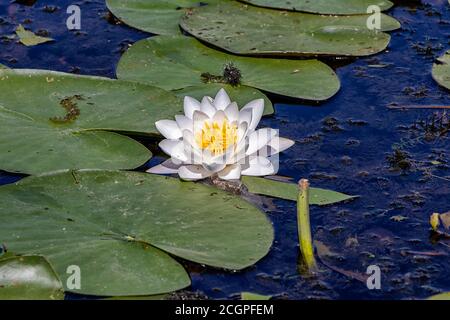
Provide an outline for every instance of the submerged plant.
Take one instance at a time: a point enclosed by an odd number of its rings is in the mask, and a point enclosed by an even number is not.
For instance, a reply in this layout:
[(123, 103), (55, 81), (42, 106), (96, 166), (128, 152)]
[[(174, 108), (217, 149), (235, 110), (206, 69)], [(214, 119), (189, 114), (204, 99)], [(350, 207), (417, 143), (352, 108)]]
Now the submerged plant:
[(231, 101), (225, 90), (221, 89), (214, 98), (204, 97), (201, 102), (193, 98), (186, 96), (184, 100), (184, 115), (176, 115), (174, 120), (162, 120), (156, 122), (156, 127), (165, 138), (159, 145), (162, 150), (172, 158), (148, 170), (149, 173), (164, 174), (177, 174), (184, 180), (197, 180), (216, 175), (221, 179), (228, 180), (238, 179), (243, 175), (257, 176), (274, 175), (278, 170), (276, 159), (277, 154), (292, 146), (295, 142), (278, 136), (278, 130), (267, 128), (255, 130), (264, 112), (264, 99), (259, 99), (251, 101), (240, 110), (235, 102)]
[(392, 169), (397, 170), (399, 169), (405, 171), (411, 169), (412, 165), (412, 163), (410, 157), (408, 153), (398, 148), (395, 148), (393, 154), (387, 156), (386, 158)]
[(417, 121), (413, 128), (423, 131), (425, 139), (430, 140), (437, 138), (442, 137), (446, 135), (450, 132), (450, 119), (448, 116), (447, 112), (437, 112), (433, 113), (430, 117)]

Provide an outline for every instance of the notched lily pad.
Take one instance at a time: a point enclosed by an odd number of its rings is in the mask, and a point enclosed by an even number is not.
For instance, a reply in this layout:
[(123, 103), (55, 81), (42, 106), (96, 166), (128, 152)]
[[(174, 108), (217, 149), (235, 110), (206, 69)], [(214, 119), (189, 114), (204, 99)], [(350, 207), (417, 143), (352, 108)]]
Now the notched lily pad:
[(178, 24), (180, 17), (187, 13), (192, 8), (212, 3), (216, 3), (221, 0), (133, 0), (106, 0), (106, 4), (108, 8), (115, 16), (126, 24), (140, 30), (156, 34), (180, 34), (180, 30)]
[(375, 5), (379, 7), (381, 11), (387, 10), (393, 6), (392, 2), (385, 0), (313, 0), (315, 1), (307, 0), (279, 0), (275, 1), (271, 0), (243, 0), (243, 1), (253, 5), (264, 7), (297, 11), (314, 13), (338, 15), (365, 14), (367, 13), (367, 8), (372, 5)]
[(381, 31), (367, 29), (367, 20), (370, 15), (329, 16), (273, 10), (241, 4), (233, 1), (224, 1), (217, 5), (212, 5), (193, 9), (181, 19), (180, 25), (187, 32), (199, 39), (230, 52), (237, 54), (248, 55), (304, 56), (319, 55), (365, 56), (377, 53), (385, 49), (389, 42), (390, 36), (382, 31), (396, 30), (400, 25), (398, 21), (382, 13), (381, 20)]
[(432, 76), (434, 80), (447, 89), (450, 89), (450, 50), (448, 50), (443, 56), (439, 57), (433, 65), (432, 72)]
[[(199, 87), (207, 82), (221, 82), (220, 78), (224, 72), (224, 67), (231, 65), (241, 73), (240, 84), (284, 96), (312, 100), (325, 100), (334, 95), (339, 89), (340, 85), (339, 80), (333, 70), (325, 64), (317, 60), (263, 59), (230, 55), (207, 47), (192, 37), (174, 36), (159, 36), (142, 40), (133, 45), (122, 57), (116, 70), (117, 78), (145, 83), (161, 87), (168, 90), (180, 89), (192, 86)], [(240, 90), (238, 85), (235, 89), (237, 95)], [(206, 86), (205, 93), (211, 91)]]
[(53, 269), (47, 261), (42, 256), (15, 256), (4, 258), (3, 255), (0, 259), (0, 300), (60, 300), (64, 298), (64, 293), (61, 282)]
[(69, 275), (65, 272), (68, 266), (75, 265), (80, 268), (80, 289), (65, 288), (78, 293), (108, 296), (138, 296), (159, 294), (177, 290), (189, 285), (190, 279), (182, 266), (168, 254), (192, 261), (216, 267), (238, 270), (252, 265), (267, 254), (273, 240), (273, 229), (266, 216), (252, 205), (239, 197), (201, 184), (182, 182), (178, 179), (134, 172), (83, 170), (25, 178), (14, 185), (0, 187), (0, 243), (4, 243), (8, 249), (19, 254), (40, 254), (50, 262), (65, 285)]
[(110, 131), (123, 132), (133, 132), (139, 134), (159, 134), (154, 125), (157, 120), (172, 117), (182, 111), (182, 101), (172, 94), (161, 89), (141, 84), (96, 77), (82, 76), (39, 70), (0, 70), (0, 168), (7, 171), (33, 174), (63, 169), (95, 168), (104, 169), (133, 169), (145, 163), (152, 155), (146, 148), (131, 138)]
[(44, 43), (52, 41), (54, 41), (54, 39), (46, 37), (39, 36), (32, 32), (27, 30), (21, 25), (19, 25), (16, 30), (16, 33), (19, 38), (19, 41), (26, 46), (33, 46)]
[[(297, 201), (298, 193), (298, 185), (293, 183), (287, 183), (264, 178), (245, 176), (242, 177), (242, 181), (247, 188), (249, 192), (288, 200)], [(334, 191), (318, 188), (310, 188), (309, 195), (310, 193), (310, 205), (328, 205), (356, 198), (356, 196), (352, 196)]]

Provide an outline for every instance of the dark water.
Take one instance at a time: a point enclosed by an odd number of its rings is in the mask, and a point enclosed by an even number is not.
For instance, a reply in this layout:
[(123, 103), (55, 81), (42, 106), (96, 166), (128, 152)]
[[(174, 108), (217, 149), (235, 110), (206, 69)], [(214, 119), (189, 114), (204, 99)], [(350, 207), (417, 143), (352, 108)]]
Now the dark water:
[[(435, 139), (425, 139), (425, 130), (409, 128), (417, 121), (429, 118), (436, 110), (391, 110), (386, 107), (391, 104), (405, 105), (450, 104), (450, 93), (440, 87), (430, 78), (433, 60), (450, 47), (450, 6), (446, 0), (418, 2), (401, 1), (390, 13), (402, 23), (402, 30), (391, 33), (392, 39), (388, 50), (375, 56), (360, 59), (336, 69), (343, 85), (341, 91), (329, 101), (319, 106), (281, 102), (274, 98), (277, 115), (264, 119), (261, 125), (280, 129), (281, 135), (296, 140), (296, 145), (281, 156), (280, 174), (298, 179), (308, 177), (313, 185), (362, 196), (351, 203), (311, 209), (314, 238), (326, 244), (337, 255), (328, 264), (346, 271), (364, 273), (368, 265), (379, 265), (382, 271), (381, 290), (368, 290), (365, 284), (320, 264), (321, 272), (313, 279), (300, 276), (297, 265), (298, 253), (294, 202), (273, 200), (273, 205), (266, 205), (266, 211), (275, 226), (276, 239), (270, 254), (254, 266), (237, 273), (225, 272), (188, 263), (193, 285), (187, 290), (213, 298), (234, 298), (243, 290), (290, 299), (412, 299), (423, 298), (442, 291), (450, 291), (449, 241), (431, 241), (428, 220), (432, 212), (450, 211), (450, 135)], [(107, 11), (102, 1), (39, 1), (32, 7), (0, 0), (0, 62), (12, 68), (39, 68), (112, 77), (121, 53), (130, 44), (149, 35), (106, 19)], [(55, 42), (27, 48), (8, 38), (19, 23), (35, 31), (48, 32)], [(65, 29), (66, 9), (71, 4), (80, 5), (82, 13), (82, 30), (78, 32)], [(409, 154), (411, 167), (407, 171), (393, 170), (386, 158), (397, 147)], [(12, 183), (22, 177), (0, 172), (0, 184)], [(429, 251), (441, 255), (426, 255)]]

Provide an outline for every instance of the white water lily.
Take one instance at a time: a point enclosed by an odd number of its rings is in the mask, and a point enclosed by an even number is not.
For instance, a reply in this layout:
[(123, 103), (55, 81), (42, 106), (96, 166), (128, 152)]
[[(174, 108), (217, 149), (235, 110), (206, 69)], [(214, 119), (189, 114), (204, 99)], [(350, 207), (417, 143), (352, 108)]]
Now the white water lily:
[(149, 173), (162, 174), (178, 174), (181, 179), (190, 181), (202, 179), (215, 175), (222, 179), (227, 180), (239, 179), (243, 175), (257, 176), (274, 175), (278, 170), (277, 154), (295, 144), (292, 140), (279, 137), (278, 130), (267, 128), (256, 130), (264, 111), (264, 99), (259, 99), (251, 101), (240, 110), (236, 102), (232, 102), (224, 89), (220, 89), (214, 100), (210, 97), (204, 97), (201, 102), (193, 98), (186, 96), (184, 100), (184, 115), (176, 115), (174, 120), (163, 120), (156, 122), (156, 126), (159, 131), (166, 139), (160, 142), (159, 147), (172, 158), (148, 170)]

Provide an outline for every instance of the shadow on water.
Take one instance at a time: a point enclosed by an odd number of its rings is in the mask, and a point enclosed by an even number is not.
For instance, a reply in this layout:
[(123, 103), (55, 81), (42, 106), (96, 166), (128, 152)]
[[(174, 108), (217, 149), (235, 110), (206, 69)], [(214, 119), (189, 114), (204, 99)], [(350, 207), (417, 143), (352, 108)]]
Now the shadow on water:
[[(286, 100), (272, 95), (277, 114), (263, 120), (262, 125), (281, 129), (281, 135), (296, 140), (296, 145), (281, 156), (280, 175), (292, 177), (296, 180), (307, 177), (313, 185), (361, 196), (349, 203), (325, 207), (314, 207), (311, 211), (314, 238), (327, 246), (334, 254), (329, 262), (320, 265), (321, 272), (313, 279), (299, 275), (297, 263), (298, 255), (295, 203), (276, 199), (265, 201), (263, 207), (275, 226), (276, 238), (270, 254), (255, 265), (241, 272), (226, 272), (185, 262), (192, 277), (192, 286), (185, 294), (190, 297), (233, 298), (241, 291), (251, 291), (289, 299), (406, 299), (423, 298), (441, 291), (450, 291), (449, 239), (432, 240), (430, 236), (428, 219), (432, 212), (450, 211), (449, 135), (431, 138), (416, 123), (431, 116), (436, 110), (391, 110), (386, 107), (391, 104), (403, 105), (450, 104), (450, 94), (431, 79), (432, 62), (447, 49), (450, 29), (450, 7), (447, 0), (422, 1), (400, 1), (389, 13), (402, 23), (402, 29), (391, 33), (392, 38), (388, 49), (380, 54), (333, 65), (342, 82), (342, 88), (336, 96), (318, 106), (309, 102)], [(15, 68), (39, 68), (94, 75), (114, 77), (114, 69), (121, 54), (130, 44), (149, 35), (118, 23), (109, 15), (102, 1), (39, 1), (29, 6), (0, 0), (0, 63)], [(53, 43), (27, 48), (9, 37), (19, 23), (56, 39)], [(366, 284), (326, 265), (363, 275), (369, 265), (378, 265), (382, 272), (381, 290), (368, 290)], [(82, 10), (82, 31), (68, 31), (65, 27), (65, 8), (71, 4), (79, 4)], [(405, 152), (408, 164), (401, 167), (395, 166), (395, 150)], [(0, 172), (0, 184), (12, 183), (22, 177)], [(156, 146), (154, 141), (142, 141), (148, 145)], [(158, 161), (159, 156), (146, 166)]]

